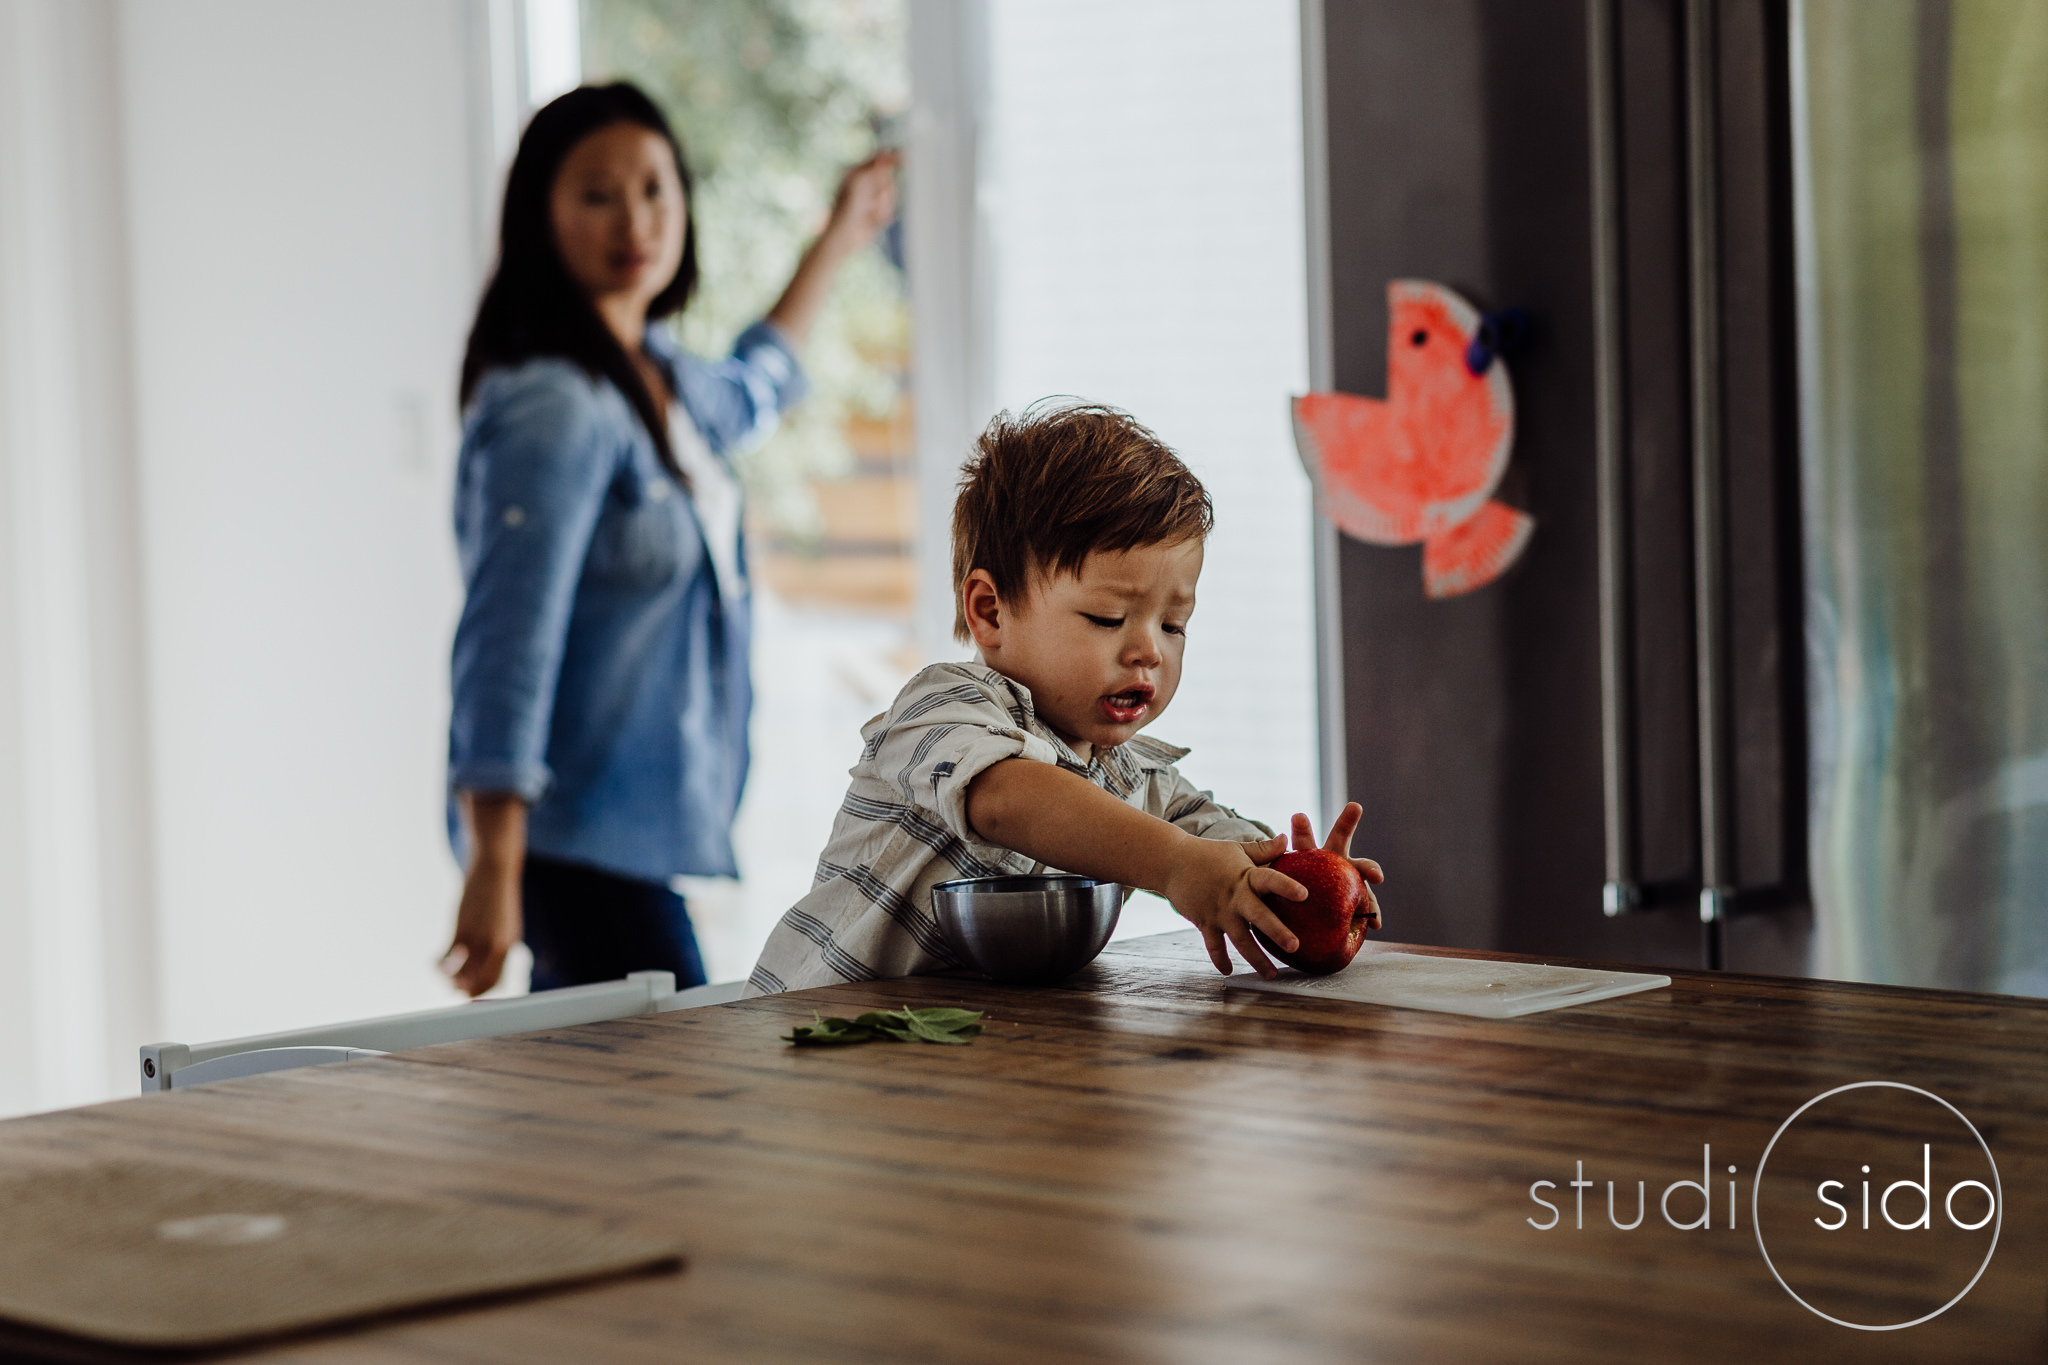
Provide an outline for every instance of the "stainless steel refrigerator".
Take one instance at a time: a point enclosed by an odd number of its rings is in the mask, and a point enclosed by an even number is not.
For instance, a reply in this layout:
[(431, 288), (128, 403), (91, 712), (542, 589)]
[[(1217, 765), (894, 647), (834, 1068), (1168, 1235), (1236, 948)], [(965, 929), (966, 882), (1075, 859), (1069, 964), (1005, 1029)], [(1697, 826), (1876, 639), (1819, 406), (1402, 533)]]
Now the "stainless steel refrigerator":
[(1501, 581), (1458, 598), (1424, 598), (1414, 551), (1332, 537), (1324, 572), (1328, 785), (1366, 804), (1364, 846), (1385, 863), (1389, 938), (1531, 952), (2039, 993), (2048, 982), (2048, 485), (2048, 5), (2002, 0), (1305, 0), (1308, 136), (1322, 384), (1352, 394), (1384, 393), (1388, 279), (1435, 279), (1489, 309), (1524, 308), (1533, 325), (1510, 355), (1518, 430), (1500, 498), (1537, 519), (1523, 558)]

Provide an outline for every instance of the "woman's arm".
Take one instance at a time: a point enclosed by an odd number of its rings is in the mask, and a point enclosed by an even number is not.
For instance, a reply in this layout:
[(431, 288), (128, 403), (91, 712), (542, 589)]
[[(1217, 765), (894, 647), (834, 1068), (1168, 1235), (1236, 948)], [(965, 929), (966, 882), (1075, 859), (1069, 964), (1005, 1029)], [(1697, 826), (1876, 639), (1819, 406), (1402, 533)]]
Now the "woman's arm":
[(466, 584), (451, 655), (450, 783), (456, 790), (515, 793), (530, 803), (541, 798), (554, 780), (546, 756), (555, 691), (563, 666), (576, 591), (617, 462), (615, 429), (602, 420), (590, 381), (563, 361), (534, 362), (505, 392), (487, 388), (467, 439), (457, 496), (457, 525)]
[[(827, 226), (804, 255), (783, 294), (767, 317), (738, 336), (731, 357), (714, 363), (671, 355), (685, 407), (714, 451), (728, 456), (755, 446), (772, 432), (778, 419), (808, 388), (796, 351), (812, 331), (840, 265), (893, 220), (896, 209), (894, 174), (899, 154), (889, 152), (877, 155), (848, 172), (840, 187)], [(658, 333), (649, 332), (649, 345), (662, 345)]]
[(522, 937), (523, 927), (520, 886), (526, 847), (527, 806), (518, 796), (507, 793), (462, 792), (459, 803), (469, 833), (472, 852), (459, 905), (454, 939), (442, 965), (460, 989), (473, 997), (491, 989), (499, 980), (508, 951)]
[(827, 226), (804, 254), (792, 278), (767, 318), (794, 346), (801, 346), (809, 335), (838, 270), (847, 257), (870, 242), (897, 216), (895, 173), (900, 160), (899, 152), (884, 150), (849, 171), (838, 189)]
[(446, 969), (462, 989), (475, 996), (497, 984), (506, 952), (521, 936), (520, 874), (524, 863), (528, 803), (542, 798), (554, 779), (546, 759), (556, 688), (564, 660), (576, 589), (614, 465), (605, 427), (597, 418), (587, 377), (553, 362), (535, 366), (514, 385), (487, 388), (471, 432), (457, 503), (467, 590), (451, 657), (450, 782), (457, 792), (472, 849)]

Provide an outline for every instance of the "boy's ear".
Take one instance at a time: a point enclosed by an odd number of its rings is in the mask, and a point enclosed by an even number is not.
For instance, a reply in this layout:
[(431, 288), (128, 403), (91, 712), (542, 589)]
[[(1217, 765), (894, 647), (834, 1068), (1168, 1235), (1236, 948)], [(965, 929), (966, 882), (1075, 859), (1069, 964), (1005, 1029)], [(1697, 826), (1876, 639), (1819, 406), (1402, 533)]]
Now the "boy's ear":
[(1005, 613), (991, 576), (984, 569), (974, 569), (960, 585), (962, 614), (974, 643), (983, 650), (1000, 647)]

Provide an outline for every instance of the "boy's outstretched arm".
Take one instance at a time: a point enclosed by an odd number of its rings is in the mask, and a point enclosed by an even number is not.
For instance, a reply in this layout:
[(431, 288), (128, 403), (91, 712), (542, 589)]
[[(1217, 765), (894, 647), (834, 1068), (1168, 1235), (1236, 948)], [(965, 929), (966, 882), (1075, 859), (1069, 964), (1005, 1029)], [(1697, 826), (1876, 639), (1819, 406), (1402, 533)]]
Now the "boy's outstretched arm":
[(1213, 963), (1223, 975), (1232, 971), (1226, 939), (1260, 976), (1271, 978), (1277, 971), (1250, 933), (1253, 924), (1284, 951), (1293, 952), (1299, 940), (1258, 898), (1261, 892), (1301, 901), (1309, 894), (1300, 884), (1265, 865), (1287, 849), (1284, 836), (1247, 844), (1198, 838), (1129, 805), (1077, 775), (1051, 764), (1022, 757), (997, 762), (972, 779), (967, 792), (967, 817), (981, 839), (1073, 873), (1118, 882), (1162, 895), (1201, 931)]

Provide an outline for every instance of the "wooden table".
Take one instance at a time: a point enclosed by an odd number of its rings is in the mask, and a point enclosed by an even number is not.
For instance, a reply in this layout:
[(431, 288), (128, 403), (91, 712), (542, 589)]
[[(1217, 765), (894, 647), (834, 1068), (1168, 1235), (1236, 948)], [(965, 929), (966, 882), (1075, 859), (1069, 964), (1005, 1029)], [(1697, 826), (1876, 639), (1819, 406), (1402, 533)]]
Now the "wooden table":
[[(0, 1170), (134, 1156), (352, 1189), (560, 1210), (681, 1234), (688, 1270), (305, 1337), (246, 1358), (304, 1361), (1521, 1361), (2030, 1360), (2048, 1357), (2042, 1195), (2048, 1187), (2048, 1001), (1677, 971), (1670, 989), (1503, 1022), (1227, 990), (1187, 933), (1120, 943), (1064, 988), (1018, 989), (953, 977), (870, 983), (267, 1076), (0, 1124)], [(1679, 1233), (1657, 1221), (1656, 1190), (1698, 1169), (1703, 1141), (1751, 1173), (1773, 1130), (1804, 1101), (1838, 1084), (1900, 1080), (1935, 1090), (1978, 1123), (1995, 1151), (2009, 1208), (1995, 1258), (1970, 1295), (1938, 1320), (1900, 1332), (1851, 1332), (1807, 1313), (1772, 1279), (1748, 1230)], [(812, 1013), (942, 1002), (989, 1011), (989, 1031), (970, 1048), (887, 1045), (798, 1051), (776, 1039)], [(1649, 1179), (1650, 1219), (1630, 1234), (1593, 1220), (1542, 1232), (1530, 1227), (1532, 1180), (1567, 1181), (1579, 1159), (1596, 1175)]]

